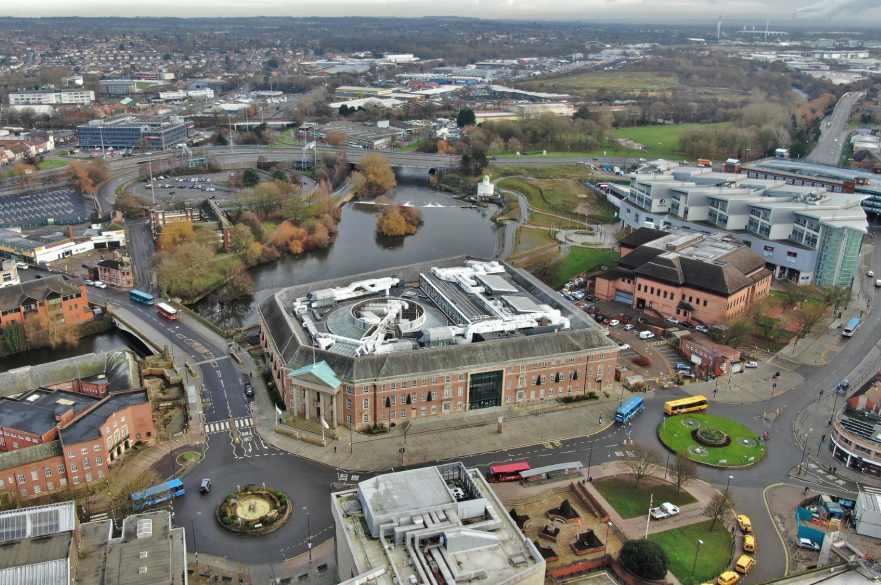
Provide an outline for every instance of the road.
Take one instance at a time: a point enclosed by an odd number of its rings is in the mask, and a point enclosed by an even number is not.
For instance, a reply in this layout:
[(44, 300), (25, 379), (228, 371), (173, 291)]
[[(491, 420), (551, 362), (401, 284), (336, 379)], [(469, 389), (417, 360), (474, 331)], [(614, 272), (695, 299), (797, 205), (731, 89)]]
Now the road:
[(848, 92), (843, 95), (836, 104), (832, 113), (821, 121), (821, 135), (814, 149), (805, 159), (810, 162), (829, 165), (837, 165), (841, 159), (842, 150), (848, 135), (848, 123), (853, 107), (863, 96), (863, 92)]

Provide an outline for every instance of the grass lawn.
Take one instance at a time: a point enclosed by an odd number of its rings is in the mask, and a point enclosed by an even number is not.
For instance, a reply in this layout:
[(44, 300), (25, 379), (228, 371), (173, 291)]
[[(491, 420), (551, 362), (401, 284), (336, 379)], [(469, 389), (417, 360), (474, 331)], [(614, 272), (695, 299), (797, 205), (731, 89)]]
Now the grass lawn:
[(603, 265), (612, 266), (617, 262), (618, 255), (613, 249), (572, 247), (567, 255), (559, 260), (551, 267), (548, 284), (556, 289), (579, 274), (592, 271)]
[(628, 477), (609, 477), (594, 481), (596, 488), (616, 511), (624, 518), (632, 518), (646, 515), (650, 504), (650, 498), (656, 506), (663, 502), (669, 502), (675, 505), (680, 506), (692, 503), (696, 501), (684, 488), (677, 495), (675, 485), (648, 478), (642, 480), (638, 488), (636, 487), (632, 476)]
[(529, 224), (539, 226), (550, 227), (560, 229), (575, 229), (584, 228), (583, 224), (570, 220), (562, 219), (554, 216), (539, 212), (530, 212), (529, 219)]
[(45, 159), (38, 162), (37, 166), (38, 170), (47, 170), (51, 169), (60, 168), (68, 165), (70, 161), (58, 159)]
[(276, 135), (273, 144), (279, 146), (295, 146), (300, 144), (296, 137), (296, 131), (291, 129), (290, 129)]
[(600, 72), (588, 72), (550, 79), (530, 81), (522, 85), (532, 90), (550, 92), (560, 92), (578, 94), (584, 94), (593, 93), (602, 89), (613, 91), (659, 91), (672, 89), (679, 86), (679, 81), (675, 75), (646, 72), (622, 71), (604, 71)]
[(487, 168), (487, 173), (494, 179), (501, 177), (513, 176), (517, 175), (522, 176), (527, 176), (535, 178), (567, 178), (581, 180), (588, 180), (592, 179), (594, 174), (587, 166), (575, 164), (546, 167), (516, 167), (516, 161), (511, 161), (511, 166), (491, 166)]
[[(685, 453), (692, 461), (718, 466), (742, 466), (756, 464), (765, 456), (767, 449), (756, 433), (735, 420), (703, 413), (670, 416), (661, 425), (659, 432), (660, 439), (668, 448), (678, 453)], [(692, 436), (692, 431), (701, 426), (705, 426), (722, 431), (732, 439), (729, 445), (722, 447), (702, 447)], [(703, 453), (696, 453), (692, 448), (701, 447)]]
[(517, 231), (515, 248), (512, 255), (517, 256), (525, 253), (537, 248), (557, 242), (556, 241), (552, 232), (544, 229), (531, 229), (522, 227)]
[(646, 150), (638, 151), (643, 158), (670, 158), (675, 159), (683, 156), (679, 149), (680, 138), (688, 131), (699, 128), (716, 127), (725, 127), (728, 123), (710, 124), (688, 123), (684, 124), (661, 125), (618, 128), (613, 131), (613, 135), (617, 138), (629, 139), (644, 145)]
[[(691, 585), (711, 581), (729, 566), (731, 547), (731, 535), (724, 527), (721, 522), (717, 522), (713, 532), (708, 531), (712, 522), (708, 521), (649, 535), (649, 540), (656, 542), (667, 553), (669, 570), (676, 576), (683, 585)], [(698, 552), (697, 540), (704, 541)], [(695, 568), (693, 580), (690, 576), (693, 564)], [(695, 565), (695, 555), (697, 551), (697, 560)]]

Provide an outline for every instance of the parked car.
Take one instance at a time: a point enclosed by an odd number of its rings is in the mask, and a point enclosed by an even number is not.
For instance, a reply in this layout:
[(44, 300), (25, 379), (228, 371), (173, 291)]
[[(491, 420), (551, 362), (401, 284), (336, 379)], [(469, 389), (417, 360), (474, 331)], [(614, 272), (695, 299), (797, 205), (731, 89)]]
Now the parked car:
[(657, 507), (651, 509), (650, 512), (651, 517), (656, 520), (663, 519), (677, 515), (680, 513), (680, 508), (668, 502), (664, 502)]
[(849, 381), (847, 379), (843, 379), (836, 385), (835, 389), (837, 393), (842, 394), (846, 392), (849, 389), (850, 385)]
[(739, 573), (743, 575), (747, 574), (755, 567), (756, 563), (755, 558), (744, 554), (740, 556), (737, 560), (735, 564), (735, 570)]
[(875, 279), (875, 287), (877, 288), (881, 288), (881, 279), (877, 279), (876, 281)]
[(813, 541), (807, 538), (799, 538), (798, 547), (804, 549), (818, 551), (820, 550), (820, 546)]
[(866, 276), (870, 278), (873, 278), (875, 275), (873, 270), (869, 270), (868, 272), (867, 270)]
[(629, 331), (634, 329), (635, 327), (636, 326), (631, 323), (628, 323), (623, 326), (624, 330)]
[(757, 361), (753, 360), (748, 360), (744, 364), (746, 368), (758, 368), (759, 364)]
[(748, 534), (752, 532), (751, 521), (749, 517), (745, 515), (741, 514), (736, 516), (736, 520), (739, 527), (744, 534)]
[(677, 319), (672, 317), (666, 319), (667, 322), (674, 325), (679, 325), (680, 323), (681, 322)]
[(614, 327), (620, 325), (620, 321), (616, 319), (613, 319), (608, 322), (609, 326)]
[(624, 343), (620, 343), (619, 345), (619, 349), (622, 351), (626, 351), (631, 349), (631, 346), (628, 344)]
[(253, 386), (250, 381), (245, 381), (244, 384), (244, 393), (246, 397), (251, 398), (254, 396), (254, 391)]
[(725, 571), (717, 577), (716, 582), (717, 585), (736, 585), (741, 579), (740, 575), (733, 571)]
[(639, 334), (639, 338), (643, 340), (646, 340), (653, 339), (655, 336), (653, 332), (647, 330), (645, 331), (641, 331)]
[(90, 286), (94, 285), (94, 281), (89, 279), (84, 279), (83, 282), (85, 284), (88, 286)]
[(15, 263), (17, 269), (20, 270), (25, 270), (29, 269), (30, 266), (28, 264), (24, 262), (19, 261)]
[(743, 550), (746, 552), (755, 553), (756, 549), (756, 544), (755, 535), (751, 534), (748, 534), (743, 536)]
[(699, 324), (695, 326), (695, 330), (702, 333), (707, 333), (710, 331), (709, 330), (706, 326)]
[(690, 370), (691, 368), (691, 364), (684, 362), (677, 362), (674, 367), (677, 370)]
[(93, 286), (100, 289), (105, 289), (107, 288), (107, 284), (99, 280), (97, 280), (93, 282)]
[(200, 483), (199, 490), (201, 494), (207, 494), (211, 492), (212, 486), (211, 480), (208, 478), (203, 478)]

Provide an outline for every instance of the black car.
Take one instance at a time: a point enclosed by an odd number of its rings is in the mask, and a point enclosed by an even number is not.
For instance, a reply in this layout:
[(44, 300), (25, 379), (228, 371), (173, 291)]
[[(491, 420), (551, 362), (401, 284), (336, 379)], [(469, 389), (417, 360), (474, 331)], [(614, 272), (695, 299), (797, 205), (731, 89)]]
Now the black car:
[(250, 381), (245, 381), (244, 384), (244, 393), (246, 397), (251, 398), (254, 396), (254, 391), (253, 386)]

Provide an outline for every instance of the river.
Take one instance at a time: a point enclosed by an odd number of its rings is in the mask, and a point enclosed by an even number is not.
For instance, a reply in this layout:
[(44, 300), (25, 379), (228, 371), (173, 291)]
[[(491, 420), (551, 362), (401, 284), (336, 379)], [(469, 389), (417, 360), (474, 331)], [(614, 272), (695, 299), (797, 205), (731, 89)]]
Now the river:
[(32, 350), (4, 357), (0, 361), (0, 372), (2, 372), (29, 365), (37, 365), (80, 355), (123, 349), (131, 349), (137, 354), (143, 356), (148, 352), (139, 341), (118, 329), (114, 328), (104, 333), (83, 338), (74, 346), (62, 346), (55, 348), (44, 348)]
[(287, 256), (274, 263), (258, 267), (251, 271), (255, 287), (255, 296), (239, 302), (222, 304), (210, 296), (195, 307), (200, 313), (225, 326), (248, 326), (256, 322), (255, 306), (279, 288), (418, 262), (464, 254), (480, 257), (494, 257), (499, 243), (496, 225), (490, 220), (499, 209), (493, 205), (483, 208), (468, 208), (449, 194), (430, 188), (424, 180), (405, 178), (399, 180), (399, 186), (389, 195), (398, 203), (408, 203), (420, 208), (424, 222), (415, 235), (399, 238), (387, 238), (376, 235), (376, 220), (381, 207), (354, 202), (344, 206), (336, 242), (327, 249), (293, 257)]

